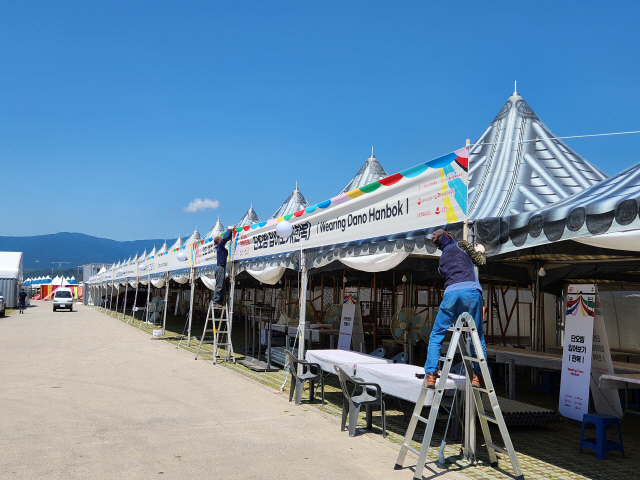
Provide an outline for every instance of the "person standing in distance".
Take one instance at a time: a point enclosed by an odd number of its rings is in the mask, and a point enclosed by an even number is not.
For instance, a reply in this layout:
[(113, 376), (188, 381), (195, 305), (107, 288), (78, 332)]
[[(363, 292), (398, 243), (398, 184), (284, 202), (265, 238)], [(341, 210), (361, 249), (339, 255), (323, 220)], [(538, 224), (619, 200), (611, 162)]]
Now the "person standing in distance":
[(22, 314), (24, 313), (24, 309), (26, 308), (26, 304), (27, 294), (24, 290), (24, 288), (20, 288), (22, 289), (18, 295), (18, 301), (19, 313)]
[(217, 307), (221, 307), (224, 305), (226, 293), (225, 282), (225, 276), (228, 253), (228, 251), (225, 245), (232, 237), (233, 230), (235, 229), (235, 224), (227, 228), (229, 229), (223, 235), (219, 235), (214, 238), (214, 241), (216, 252), (217, 263), (214, 270), (215, 279), (216, 283), (213, 296), (214, 306)]
[[(486, 358), (486, 349), (483, 331), (483, 304), (482, 289), (475, 272), (474, 265), (483, 266), (486, 262), (484, 255), (475, 249), (466, 241), (455, 242), (451, 234), (441, 229), (437, 229), (430, 239), (442, 252), (439, 262), (438, 272), (445, 277), (445, 292), (429, 338), (429, 343), (425, 368), (426, 375), (424, 383), (427, 388), (435, 388), (438, 372), (440, 352), (447, 329), (452, 326), (461, 314), (467, 312), (474, 318), (485, 358)], [(473, 362), (474, 368), (473, 383), (474, 387), (481, 387), (483, 382), (478, 362)], [(475, 350), (472, 342), (471, 349), (474, 356)]]

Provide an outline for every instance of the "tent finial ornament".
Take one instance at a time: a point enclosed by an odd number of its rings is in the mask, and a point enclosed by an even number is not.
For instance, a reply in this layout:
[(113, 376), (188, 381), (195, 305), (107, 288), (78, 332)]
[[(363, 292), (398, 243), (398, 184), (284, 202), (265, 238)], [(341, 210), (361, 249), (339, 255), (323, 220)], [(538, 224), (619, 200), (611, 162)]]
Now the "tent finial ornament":
[(517, 80), (515, 80), (514, 83), (514, 95), (517, 95)]
[(372, 145), (371, 150), (371, 156), (374, 156), (374, 148)]

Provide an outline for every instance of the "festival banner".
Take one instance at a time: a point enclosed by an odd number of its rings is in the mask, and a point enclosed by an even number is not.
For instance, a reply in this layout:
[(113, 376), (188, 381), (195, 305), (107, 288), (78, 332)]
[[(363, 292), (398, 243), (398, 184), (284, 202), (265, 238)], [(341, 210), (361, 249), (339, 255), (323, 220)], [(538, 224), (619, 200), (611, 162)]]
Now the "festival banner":
[[(464, 221), (467, 213), (468, 149), (465, 148), (393, 175), (286, 216), (236, 229), (236, 244), (234, 261), (289, 252), (303, 248), (312, 248), (401, 233)], [(276, 225), (283, 220), (290, 222), (294, 232), (287, 238), (280, 238), (276, 232)]]
[(569, 285), (566, 300), (564, 345), (562, 365), (559, 404), (559, 412), (565, 416), (581, 422), (584, 414), (588, 413), (593, 327), (595, 311), (595, 285)]

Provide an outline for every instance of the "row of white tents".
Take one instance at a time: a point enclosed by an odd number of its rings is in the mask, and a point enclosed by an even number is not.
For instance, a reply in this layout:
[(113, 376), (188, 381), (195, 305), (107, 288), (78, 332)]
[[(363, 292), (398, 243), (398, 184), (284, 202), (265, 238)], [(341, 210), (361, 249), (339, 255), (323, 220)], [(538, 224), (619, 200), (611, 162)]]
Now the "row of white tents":
[(61, 286), (65, 286), (78, 285), (78, 281), (76, 280), (74, 276), (69, 277), (59, 276), (54, 277), (52, 280), (50, 276), (42, 276), (34, 278), (29, 278), (24, 281), (23, 285), (28, 286), (35, 288), (44, 285)]
[[(557, 294), (559, 286), (570, 281), (610, 282), (622, 280), (640, 285), (640, 258), (636, 258), (640, 243), (635, 241), (640, 233), (640, 166), (636, 165), (611, 178), (579, 155), (553, 134), (515, 91), (489, 126), (464, 154), (448, 155), (388, 177), (373, 154), (340, 194), (311, 207), (297, 187), (268, 221), (262, 223), (252, 205), (237, 225), (233, 248), (232, 295), (235, 275), (245, 274), (265, 283), (275, 284), (287, 269), (301, 272), (303, 293), (308, 274), (346, 267), (369, 272), (383, 271), (395, 268), (424, 269), (424, 260), (437, 257), (439, 253), (428, 240), (435, 228), (444, 227), (460, 239), (465, 232), (486, 247), (489, 263), (483, 274), (486, 278), (507, 278), (535, 285), (535, 295), (546, 289)], [(100, 290), (115, 285), (137, 288), (139, 282), (163, 288), (169, 279), (193, 285), (199, 277), (208, 286), (212, 285), (210, 276), (215, 265), (212, 237), (226, 230), (219, 220), (203, 239), (196, 230), (188, 239), (105, 267), (87, 283)], [(294, 233), (287, 239), (278, 239), (275, 226), (283, 220), (292, 223)], [(392, 206), (404, 222), (376, 223), (375, 234), (370, 234), (372, 222), (393, 214)], [(439, 170), (440, 179), (416, 185), (414, 179)], [(303, 295), (300, 304), (301, 330), (304, 325), (306, 303)], [(454, 215), (452, 204), (462, 206), (467, 216)], [(351, 225), (362, 227), (360, 236), (349, 236)], [(387, 200), (393, 198), (407, 198), (406, 207), (398, 200), (397, 206)], [(468, 183), (455, 183), (467, 175), (459, 170), (468, 168)], [(425, 193), (441, 186), (442, 190), (433, 195)], [(437, 204), (437, 208), (425, 210), (425, 205)], [(386, 209), (375, 209), (380, 201)]]

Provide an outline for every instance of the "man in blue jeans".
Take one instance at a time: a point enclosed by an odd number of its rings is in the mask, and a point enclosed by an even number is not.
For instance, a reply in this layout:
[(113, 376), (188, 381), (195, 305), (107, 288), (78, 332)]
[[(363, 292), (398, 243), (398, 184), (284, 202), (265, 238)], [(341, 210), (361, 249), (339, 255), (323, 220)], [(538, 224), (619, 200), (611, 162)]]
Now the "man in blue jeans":
[[(474, 250), (468, 242), (464, 241), (456, 243), (452, 236), (440, 228), (432, 236), (431, 240), (442, 252), (439, 262), (438, 272), (445, 277), (445, 291), (429, 340), (427, 359), (425, 365), (426, 378), (424, 382), (427, 388), (435, 388), (439, 372), (439, 357), (445, 335), (448, 328), (452, 326), (462, 313), (467, 312), (474, 318), (482, 347), (486, 359), (486, 349), (483, 331), (483, 303), (482, 290), (474, 269), (474, 264), (481, 266), (485, 264), (484, 254)], [(479, 364), (473, 362), (474, 366), (473, 385), (479, 388), (482, 384), (481, 374)], [(475, 350), (472, 344), (472, 352), (475, 356)]]
[(228, 251), (225, 245), (232, 237), (232, 233), (235, 228), (235, 225), (231, 225), (223, 235), (219, 235), (214, 238), (215, 250), (216, 248), (217, 263), (214, 270), (215, 279), (216, 283), (213, 296), (214, 306), (217, 307), (222, 307), (225, 301), (226, 292), (225, 283), (225, 276), (228, 253)]

